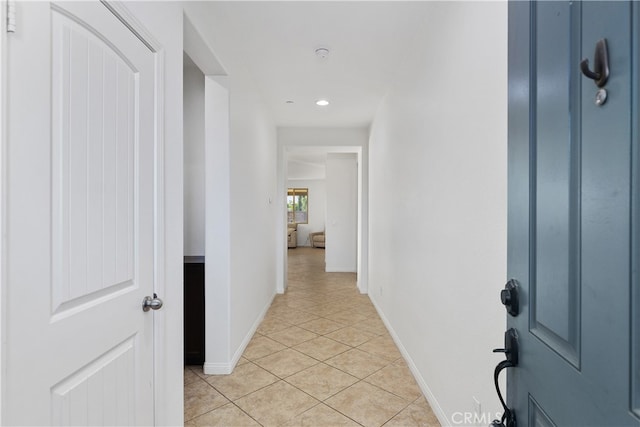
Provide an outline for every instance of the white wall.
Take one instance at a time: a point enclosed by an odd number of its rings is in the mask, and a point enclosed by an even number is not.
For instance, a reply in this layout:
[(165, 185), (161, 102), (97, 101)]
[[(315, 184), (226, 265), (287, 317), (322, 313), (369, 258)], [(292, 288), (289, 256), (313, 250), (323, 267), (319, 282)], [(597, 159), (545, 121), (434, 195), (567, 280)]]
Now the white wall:
[(317, 164), (305, 163), (297, 161), (293, 161), (289, 159), (287, 163), (287, 175), (288, 179), (308, 179), (323, 180), (326, 176), (326, 168), (324, 164)]
[(308, 224), (299, 224), (297, 228), (297, 242), (298, 246), (312, 246), (308, 238), (310, 232), (316, 232), (325, 230), (326, 206), (326, 187), (324, 179), (303, 180), (293, 179), (288, 180), (288, 188), (308, 188), (309, 193), (308, 206)]
[(278, 142), (283, 146), (290, 147), (310, 147), (319, 146), (350, 147), (354, 146), (359, 147), (367, 146), (369, 133), (367, 128), (322, 128), (300, 127), (280, 127), (278, 130)]
[(497, 297), (506, 280), (507, 80), (507, 2), (432, 2), (429, 16), (416, 40), (412, 57), (400, 67), (396, 82), (380, 106), (371, 129), (370, 150), (370, 295), (395, 337), (443, 425), (450, 425), (463, 419), (455, 413), (474, 412), (474, 397), (480, 401), (485, 418), (477, 423), (487, 425), (500, 408), (493, 385), (493, 368), (504, 356), (492, 354), (492, 349), (502, 346), (507, 316)]
[(183, 79), (184, 97), (184, 199), (184, 256), (204, 256), (205, 252), (205, 168), (204, 121), (205, 107), (204, 102), (205, 82), (204, 73), (186, 56)]
[(232, 197), (231, 216), (231, 347), (233, 360), (237, 361), (275, 295), (275, 258), (276, 236), (274, 232), (278, 210), (274, 202), (276, 191), (276, 164), (277, 144), (275, 124), (256, 95), (256, 90), (249, 85), (232, 83), (230, 88), (231, 122), (231, 193)]
[(358, 189), (357, 158), (356, 154), (346, 154), (328, 153), (326, 164), (327, 211), (326, 218), (327, 223), (326, 234), (326, 250), (325, 259), (327, 272), (357, 272), (357, 229), (358, 207)]

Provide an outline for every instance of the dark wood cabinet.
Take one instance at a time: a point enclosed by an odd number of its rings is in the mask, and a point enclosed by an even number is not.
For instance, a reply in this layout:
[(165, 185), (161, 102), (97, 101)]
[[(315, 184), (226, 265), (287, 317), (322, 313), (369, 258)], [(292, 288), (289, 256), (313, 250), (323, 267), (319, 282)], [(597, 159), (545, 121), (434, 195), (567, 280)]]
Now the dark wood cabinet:
[(203, 257), (185, 257), (184, 264), (184, 361), (185, 365), (203, 365), (205, 358), (205, 292), (204, 288), (205, 266)]

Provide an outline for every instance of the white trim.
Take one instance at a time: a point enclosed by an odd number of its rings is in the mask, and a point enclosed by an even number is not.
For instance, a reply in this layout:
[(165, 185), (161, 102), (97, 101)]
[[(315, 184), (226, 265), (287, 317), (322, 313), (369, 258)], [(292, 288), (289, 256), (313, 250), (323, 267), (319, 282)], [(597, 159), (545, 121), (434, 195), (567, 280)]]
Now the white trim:
[[(330, 273), (356, 273), (351, 266), (337, 265), (339, 266), (333, 266), (329, 268), (325, 268), (325, 272)], [(359, 292), (362, 294), (366, 294), (366, 292)]]
[(205, 362), (203, 365), (203, 370), (204, 374), (209, 375), (225, 375), (230, 374), (235, 366), (235, 363), (227, 363), (219, 362), (221, 363), (211, 362)]
[(358, 153), (357, 161), (358, 163), (358, 221), (357, 225), (358, 229), (357, 254), (357, 286), (361, 294), (368, 294), (369, 272), (369, 215), (368, 204), (369, 196), (369, 185), (368, 183), (369, 169), (368, 142), (367, 145), (363, 145)]
[(370, 298), (377, 312), (407, 364), (427, 401), (442, 426), (450, 426), (451, 424), (444, 411), (437, 400), (435, 396), (420, 373), (417, 367), (411, 358), (408, 352), (405, 348), (386, 317), (374, 299)]
[(122, 0), (100, 0), (101, 3), (108, 9), (146, 46), (154, 53), (159, 52), (162, 48), (162, 46), (149, 30), (138, 20), (136, 16), (129, 11)]
[[(165, 167), (164, 110), (164, 67), (165, 59), (164, 51), (157, 51), (155, 56), (156, 76), (156, 110), (154, 114), (156, 122), (156, 134), (154, 156), (156, 171), (154, 183), (154, 221), (155, 225), (154, 234), (155, 243), (154, 248), (154, 291), (162, 298), (167, 298), (165, 267), (166, 269), (165, 234), (166, 227), (165, 218)], [(164, 368), (166, 359), (163, 349), (167, 348), (168, 330), (167, 311), (160, 313), (154, 311), (153, 318), (154, 330), (154, 425), (167, 425), (167, 412), (159, 407), (166, 407), (166, 404), (159, 404), (167, 401), (163, 392), (169, 387), (166, 381), (167, 376)], [(175, 337), (181, 341), (181, 337)]]
[(6, 152), (7, 148), (7, 69), (7, 41), (6, 20), (7, 2), (4, 0), (0, 0), (0, 114), (0, 237), (0, 350), (0, 425), (4, 425), (3, 420), (3, 408), (5, 392), (5, 381), (3, 381), (6, 367), (5, 364), (5, 340), (6, 334), (5, 329), (6, 321), (5, 317), (7, 313), (5, 305), (6, 300), (5, 296), (7, 279), (6, 274), (6, 254), (7, 212), (6, 208), (7, 182)]
[(288, 286), (288, 277), (287, 279), (288, 264), (287, 221), (287, 213), (286, 209), (287, 197), (287, 154), (286, 147), (278, 141), (277, 148), (277, 181), (278, 185), (276, 191), (276, 204), (281, 220), (276, 222), (276, 292), (279, 294), (284, 294)]

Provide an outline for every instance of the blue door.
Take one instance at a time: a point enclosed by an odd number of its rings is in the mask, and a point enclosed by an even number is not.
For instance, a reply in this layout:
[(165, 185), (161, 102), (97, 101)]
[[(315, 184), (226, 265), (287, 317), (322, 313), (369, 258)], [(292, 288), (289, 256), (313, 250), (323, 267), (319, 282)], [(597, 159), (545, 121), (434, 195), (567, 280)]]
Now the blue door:
[[(507, 314), (509, 328), (513, 328), (519, 348), (517, 366), (507, 369), (507, 404), (514, 412), (518, 426), (640, 426), (640, 188), (638, 114), (638, 76), (640, 4), (633, 2), (552, 1), (532, 2), (513, 1), (509, 5), (509, 277), (514, 280), (519, 298), (518, 315)], [(603, 58), (608, 55), (609, 76), (605, 83), (596, 80), (604, 74)], [(584, 58), (590, 60), (583, 74), (580, 64)], [(597, 43), (601, 41), (598, 61), (594, 60)]]

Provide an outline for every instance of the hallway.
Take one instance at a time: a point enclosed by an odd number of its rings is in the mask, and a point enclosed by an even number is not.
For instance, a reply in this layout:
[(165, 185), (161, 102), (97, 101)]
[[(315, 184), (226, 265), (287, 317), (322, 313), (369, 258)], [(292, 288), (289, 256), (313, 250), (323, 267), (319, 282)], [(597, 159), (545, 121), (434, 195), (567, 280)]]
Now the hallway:
[(289, 251), (289, 287), (286, 294), (277, 296), (234, 371), (231, 375), (205, 375), (200, 367), (186, 367), (184, 374), (185, 396), (185, 426), (198, 426), (440, 426), (368, 296), (357, 293), (355, 273), (324, 273), (324, 250), (300, 247)]

